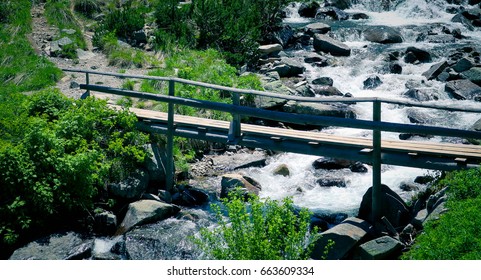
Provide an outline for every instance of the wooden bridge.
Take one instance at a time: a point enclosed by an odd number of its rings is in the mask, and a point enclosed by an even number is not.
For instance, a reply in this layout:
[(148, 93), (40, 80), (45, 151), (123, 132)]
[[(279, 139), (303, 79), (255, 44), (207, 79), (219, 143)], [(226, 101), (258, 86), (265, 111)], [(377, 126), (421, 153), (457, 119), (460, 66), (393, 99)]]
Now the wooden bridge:
[[(481, 161), (481, 146), (461, 144), (391, 140), (381, 140), (381, 132), (392, 132), (463, 138), (481, 139), (481, 132), (476, 131), (419, 125), (385, 122), (381, 120), (381, 103), (450, 111), (481, 113), (481, 108), (464, 108), (453, 106), (443, 106), (427, 102), (413, 102), (379, 98), (314, 98), (284, 95), (260, 91), (231, 88), (172, 77), (162, 77), (131, 75), (72, 69), (62, 69), (66, 71), (86, 74), (86, 83), (79, 86), (86, 91), (84, 97), (89, 96), (91, 91), (164, 102), (168, 104), (167, 112), (129, 108), (139, 119), (139, 128), (146, 131), (167, 135), (167, 155), (168, 161), (166, 165), (167, 189), (173, 188), (174, 180), (173, 144), (175, 136), (229, 144), (235, 144), (250, 147), (360, 161), (372, 165), (373, 205), (373, 220), (378, 220), (383, 216), (380, 208), (381, 164), (385, 164), (447, 171), (468, 168), (479, 168)], [(240, 96), (247, 94), (302, 102), (327, 103), (354, 103), (367, 102), (372, 104), (373, 112), (372, 120), (361, 120), (278, 112), (244, 106), (240, 106)], [(252, 117), (294, 124), (365, 129), (373, 131), (372, 138), (359, 138), (316, 132), (271, 127), (241, 123), (241, 117)], [(90, 75), (104, 75), (122, 78), (130, 78), (163, 81), (168, 83), (168, 95), (146, 93), (91, 84)], [(175, 96), (175, 83), (212, 89), (231, 93), (233, 104), (227, 104), (201, 100), (183, 98)], [(200, 109), (216, 110), (232, 114), (232, 121), (223, 121), (175, 114), (174, 105), (188, 106)]]

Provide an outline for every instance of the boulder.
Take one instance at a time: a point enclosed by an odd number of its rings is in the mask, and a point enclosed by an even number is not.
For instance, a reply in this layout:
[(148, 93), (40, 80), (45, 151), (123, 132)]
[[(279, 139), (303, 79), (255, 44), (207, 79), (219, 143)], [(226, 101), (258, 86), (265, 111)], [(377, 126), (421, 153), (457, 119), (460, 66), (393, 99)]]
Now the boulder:
[(425, 77), (429, 80), (430, 80), (434, 79), (444, 71), (449, 65), (446, 61), (445, 61), (438, 63), (431, 66), (430, 69), (423, 73), (421, 74)]
[(271, 71), (274, 71), (278, 73), (280, 77), (294, 77), (303, 74), (305, 69), (304, 65), (300, 62), (296, 60), (291, 58), (283, 57), (280, 62), (271, 69)]
[(329, 53), (334, 56), (350, 56), (351, 52), (351, 49), (345, 44), (326, 35), (320, 34), (315, 34), (314, 37), (314, 49), (317, 51), (321, 51), (327, 53)]
[(325, 6), (332, 6), (341, 9), (347, 9), (351, 7), (351, 0), (326, 0), (325, 2)]
[(9, 259), (12, 260), (57, 260), (80, 259), (88, 259), (91, 254), (93, 246), (93, 240), (83, 240), (79, 234), (73, 232), (69, 232), (64, 234), (55, 234), (29, 243), (23, 247), (15, 250)]
[(326, 66), (328, 65), (327, 58), (318, 54), (314, 52), (313, 52), (304, 56), (304, 62), (307, 63), (315, 63), (319, 65), (320, 64)]
[(451, 20), (453, 22), (455, 22), (463, 24), (468, 30), (473, 31), (475, 30), (475, 28), (473, 24), (469, 19), (465, 17), (464, 12), (463, 12), (455, 15)]
[(344, 94), (335, 87), (326, 85), (322, 86), (315, 86), (314, 89), (315, 94), (323, 96), (344, 96)]
[(362, 244), (354, 251), (353, 255), (353, 259), (358, 260), (394, 260), (398, 258), (404, 246), (400, 241), (393, 238), (389, 236), (383, 236)]
[(480, 97), (481, 93), (481, 87), (468, 80), (455, 80), (445, 83), (445, 91), (453, 98), (460, 100), (476, 100)]
[(312, 23), (307, 25), (304, 29), (306, 33), (312, 36), (315, 34), (325, 34), (331, 31), (331, 26), (328, 25), (324, 23), (318, 22), (316, 23)]
[(461, 73), (461, 77), (470, 81), (479, 86), (481, 86), (481, 67), (473, 67), (468, 70)]
[(221, 183), (221, 189), (220, 198), (227, 198), (229, 195), (229, 193), (237, 188), (241, 188), (244, 194), (251, 193), (258, 195), (261, 189), (261, 185), (253, 179), (247, 176), (239, 174), (226, 174), (222, 176)]
[(363, 82), (363, 89), (374, 89), (378, 87), (383, 83), (379, 77), (380, 76), (374, 75), (373, 75), (369, 77)]
[(317, 13), (317, 9), (320, 8), (320, 4), (316, 1), (312, 1), (308, 3), (301, 3), (300, 8), (299, 6), (298, 12), (301, 17), (312, 18), (314, 18), (315, 17)]
[(452, 69), (457, 72), (460, 73), (468, 70), (475, 66), (475, 63), (473, 59), (468, 57), (464, 57), (457, 61), (455, 65), (453, 65)]
[(355, 118), (356, 116), (355, 112), (346, 104), (329, 104), (315, 103), (303, 102), (289, 101), (282, 108), (284, 112), (292, 113), (313, 115), (322, 116), (338, 117), (345, 118)]
[(188, 186), (181, 191), (180, 190), (177, 196), (173, 196), (173, 203), (177, 204), (178, 205), (190, 207), (200, 206), (205, 204), (209, 202), (209, 195), (203, 190)]
[(259, 54), (266, 55), (275, 54), (283, 50), (283, 48), (281, 44), (270, 44), (268, 45), (263, 45), (259, 46), (258, 51), (261, 53)]
[(164, 183), (166, 178), (165, 163), (167, 162), (167, 158), (165, 150), (154, 144), (147, 144), (145, 147), (150, 157), (145, 161), (144, 165), (149, 175), (149, 179), (151, 183), (160, 184)]
[(336, 7), (330, 7), (325, 7), (319, 8), (316, 15), (316, 19), (325, 19), (338, 20), (340, 21), (349, 19), (349, 14), (348, 14), (342, 10)]
[(287, 165), (285, 164), (280, 164), (280, 165), (276, 167), (273, 171), (274, 176), (275, 175), (278, 175), (286, 177), (289, 177), (290, 175), (290, 171)]
[(391, 27), (385, 26), (371, 26), (364, 30), (363, 33), (365, 39), (371, 42), (379, 43), (384, 44), (401, 43), (403, 42), (403, 38), (400, 32), (397, 30)]
[(333, 86), (333, 82), (334, 82), (332, 78), (328, 77), (321, 77), (319, 78), (313, 79), (311, 83), (314, 85), (331, 86)]
[[(337, 260), (345, 258), (353, 248), (364, 240), (370, 231), (372, 227), (369, 223), (361, 219), (352, 217), (346, 219), (341, 223), (325, 231), (321, 234), (321, 238), (317, 241), (311, 254), (311, 259), (321, 259), (325, 258), (329, 260)], [(327, 256), (324, 255), (325, 248), (328, 244), (330, 240), (334, 242), (332, 247), (328, 251)]]
[(390, 73), (395, 74), (400, 74), (402, 73), (402, 69), (403, 69), (401, 65), (398, 63), (392, 63), (389, 65), (389, 69)]
[(417, 101), (423, 102), (424, 101), (429, 101), (435, 99), (435, 98), (428, 93), (422, 90), (416, 89), (413, 88), (408, 90), (402, 94), (403, 96), (414, 100)]
[[(408, 47), (406, 50), (405, 58), (405, 62), (408, 63), (414, 63), (417, 61), (423, 63), (428, 63), (432, 61), (431, 55), (428, 51), (414, 47)], [(408, 57), (412, 57), (414, 59), (407, 59)]]
[(181, 210), (177, 206), (153, 200), (140, 200), (133, 203), (129, 204), (127, 212), (122, 222), (117, 230), (116, 235), (120, 235), (125, 233), (132, 229), (133, 227), (142, 225), (153, 222), (160, 221), (173, 216)]
[[(405, 226), (409, 223), (411, 219), (410, 212), (409, 208), (400, 196), (386, 185), (382, 184), (381, 187), (380, 201), (378, 203), (381, 209), (381, 215), (386, 217), (389, 222), (396, 228)], [(358, 217), (371, 223), (373, 223), (372, 216), (372, 187), (370, 187), (364, 195), (362, 199), (361, 204), (359, 210)]]
[(348, 160), (337, 159), (329, 158), (320, 158), (316, 160), (315, 160), (312, 165), (314, 169), (335, 170), (343, 169), (348, 168), (352, 165), (356, 163), (355, 162)]
[(322, 178), (317, 180), (316, 182), (319, 186), (324, 187), (332, 187), (345, 188), (346, 186), (346, 181), (342, 178), (332, 178), (326, 177), (328, 178)]
[(131, 199), (135, 199), (140, 198), (143, 193), (147, 190), (149, 181), (149, 175), (147, 171), (143, 169), (138, 169), (138, 170), (129, 176), (129, 177), (122, 181), (117, 183), (112, 183), (108, 185), (108, 189), (109, 193), (116, 197), (120, 198)]
[(363, 13), (354, 13), (352, 14), (351, 14), (350, 18), (353, 20), (360, 20), (369, 19), (369, 16), (367, 14)]
[(114, 234), (116, 230), (117, 226), (117, 219), (116, 215), (108, 211), (104, 210), (101, 210), (103, 211), (96, 212), (94, 218), (94, 231), (97, 235), (108, 236)]

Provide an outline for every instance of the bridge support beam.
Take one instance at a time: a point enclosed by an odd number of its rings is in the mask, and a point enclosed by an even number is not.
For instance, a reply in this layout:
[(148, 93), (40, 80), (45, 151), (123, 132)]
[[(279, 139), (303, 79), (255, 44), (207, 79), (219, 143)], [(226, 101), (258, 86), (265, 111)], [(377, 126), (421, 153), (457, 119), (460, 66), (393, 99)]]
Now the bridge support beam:
[[(167, 157), (167, 161), (165, 169), (166, 177), (166, 191), (172, 191), (174, 186), (174, 181), (175, 173), (173, 153), (174, 137), (174, 103), (169, 101), (168, 106), (168, 113), (167, 128), (168, 126), (167, 135), (167, 145), (166, 149)], [(175, 96), (175, 81), (171, 80), (169, 82), (169, 96)]]
[[(373, 161), (372, 170), (372, 217), (374, 223), (375, 223), (381, 220), (382, 216), (381, 178), (381, 131), (376, 128), (373, 132), (373, 155), (372, 163)], [(381, 122), (381, 102), (376, 100), (373, 104), (373, 122)]]

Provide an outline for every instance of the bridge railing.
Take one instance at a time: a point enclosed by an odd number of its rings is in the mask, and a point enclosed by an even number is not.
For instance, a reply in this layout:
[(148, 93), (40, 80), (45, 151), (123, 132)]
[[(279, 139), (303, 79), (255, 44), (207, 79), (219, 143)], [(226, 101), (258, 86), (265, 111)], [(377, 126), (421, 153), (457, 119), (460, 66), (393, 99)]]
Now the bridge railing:
[[(168, 189), (173, 186), (174, 165), (173, 160), (174, 105), (183, 105), (198, 108), (214, 110), (225, 112), (232, 114), (232, 119), (229, 131), (229, 141), (233, 143), (242, 136), (241, 123), (241, 116), (253, 117), (291, 123), (307, 125), (316, 125), (373, 130), (372, 145), (373, 191), (373, 215), (375, 220), (380, 219), (380, 210), (377, 204), (380, 200), (381, 180), (381, 132), (393, 132), (481, 139), (481, 132), (468, 130), (431, 126), (383, 122), (381, 118), (381, 103), (404, 106), (434, 109), (457, 112), (481, 113), (481, 108), (439, 105), (432, 102), (418, 102), (372, 97), (365, 98), (301, 97), (254, 90), (241, 89), (216, 85), (173, 77), (163, 77), (114, 73), (77, 69), (61, 69), (68, 72), (84, 73), (86, 83), (79, 86), (86, 91), (83, 97), (90, 95), (90, 90), (118, 95), (164, 102), (168, 103), (167, 140), (167, 157), (170, 161), (166, 165), (167, 180), (166, 184)], [(372, 103), (372, 120), (347, 119), (343, 118), (297, 114), (270, 111), (240, 105), (240, 95), (254, 95), (300, 102), (319, 103)], [(168, 83), (168, 95), (153, 94), (90, 84), (90, 75), (97, 75), (136, 79), (163, 81)], [(222, 91), (230, 92), (232, 97), (232, 104), (228, 104), (209, 101), (184, 98), (175, 96), (175, 83), (190, 85)]]

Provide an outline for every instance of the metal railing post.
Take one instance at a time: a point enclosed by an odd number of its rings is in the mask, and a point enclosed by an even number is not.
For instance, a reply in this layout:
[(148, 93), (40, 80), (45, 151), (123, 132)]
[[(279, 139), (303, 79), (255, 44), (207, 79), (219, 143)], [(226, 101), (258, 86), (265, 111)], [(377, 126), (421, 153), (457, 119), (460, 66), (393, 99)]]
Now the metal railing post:
[[(230, 124), (228, 139), (228, 142), (231, 143), (236, 144), (237, 140), (241, 137), (241, 126), (240, 115), (236, 114), (233, 113), (232, 116), (233, 118)], [(232, 99), (233, 105), (238, 106), (240, 105), (240, 98), (239, 93), (235, 92), (232, 92)]]
[[(380, 221), (382, 212), (381, 191), (381, 131), (378, 129), (373, 129), (373, 150), (372, 181), (372, 218), (374, 223)], [(377, 100), (373, 102), (373, 122), (381, 122), (381, 101)]]
[[(90, 90), (88, 89), (81, 97), (81, 99), (85, 99), (90, 96)], [(90, 81), (89, 77), (89, 73), (87, 73), (89, 72), (85, 73), (86, 77), (86, 85), (89, 85)]]
[[(169, 191), (173, 190), (175, 173), (173, 153), (174, 137), (174, 105), (171, 101), (168, 104), (168, 113), (167, 128), (168, 126), (167, 135), (167, 146), (166, 148), (167, 152), (166, 175), (166, 190)], [(175, 80), (169, 80), (169, 93), (168, 91), (169, 96), (175, 96)]]

